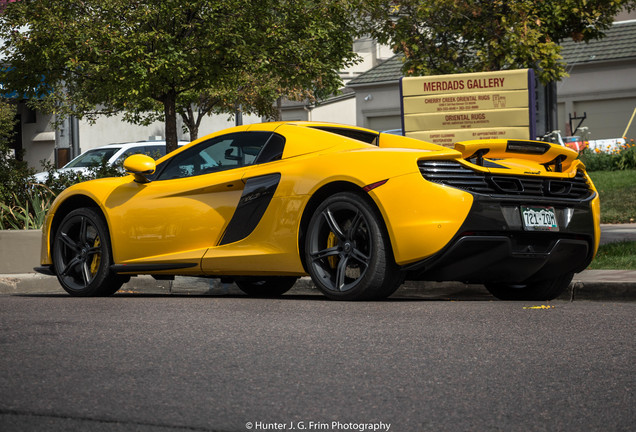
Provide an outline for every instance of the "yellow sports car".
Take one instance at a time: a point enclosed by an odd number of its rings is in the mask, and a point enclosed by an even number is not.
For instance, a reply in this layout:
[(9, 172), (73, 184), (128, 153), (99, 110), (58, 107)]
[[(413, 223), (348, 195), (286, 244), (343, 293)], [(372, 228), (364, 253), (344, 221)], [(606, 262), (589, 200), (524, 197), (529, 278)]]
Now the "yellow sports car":
[(390, 296), (404, 280), (459, 281), (482, 283), (498, 298), (544, 300), (556, 297), (567, 287), (574, 273), (581, 271), (592, 261), (600, 240), (598, 195), (575, 151), (545, 142), (514, 140), (485, 140), (456, 143), (454, 150), (413, 139), (346, 125), (310, 122), (278, 122), (236, 127), (215, 133), (188, 144), (156, 161), (144, 155), (132, 155), (123, 164), (129, 176), (88, 181), (68, 188), (57, 197), (44, 223), (40, 272), (56, 275), (64, 289), (73, 296), (113, 295), (132, 275), (149, 274), (161, 279), (182, 275), (223, 278), (234, 281), (247, 295), (276, 296), (288, 291), (299, 277), (309, 274), (317, 287), (329, 298), (346, 300), (375, 299)]

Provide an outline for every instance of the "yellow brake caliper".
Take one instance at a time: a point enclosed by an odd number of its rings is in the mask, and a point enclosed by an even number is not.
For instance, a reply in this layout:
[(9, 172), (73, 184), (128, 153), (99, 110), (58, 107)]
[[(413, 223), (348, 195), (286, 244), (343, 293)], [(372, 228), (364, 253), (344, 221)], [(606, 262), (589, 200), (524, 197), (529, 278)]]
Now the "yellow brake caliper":
[[(91, 263), (90, 272), (94, 275), (98, 270), (100, 263), (100, 254), (95, 254)], [(93, 247), (99, 247), (100, 245), (100, 241), (99, 237), (96, 237)]]
[[(327, 248), (331, 248), (336, 246), (338, 242), (337, 237), (333, 232), (330, 232), (327, 241)], [(335, 269), (337, 265), (337, 256), (329, 256), (328, 259), (329, 264), (332, 269)]]

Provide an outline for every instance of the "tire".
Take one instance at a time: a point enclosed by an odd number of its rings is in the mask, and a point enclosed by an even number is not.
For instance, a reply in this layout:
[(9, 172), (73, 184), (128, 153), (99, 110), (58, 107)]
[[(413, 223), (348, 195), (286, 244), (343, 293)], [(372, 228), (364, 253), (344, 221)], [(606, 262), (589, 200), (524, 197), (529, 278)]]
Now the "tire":
[(557, 297), (567, 289), (573, 277), (573, 273), (569, 273), (560, 276), (553, 279), (541, 281), (523, 285), (502, 284), (498, 283), (485, 285), (489, 292), (498, 299), (505, 300), (525, 300), (540, 301), (551, 300)]
[(53, 245), (53, 263), (56, 275), (63, 288), (73, 296), (105, 296), (114, 294), (128, 278), (114, 274), (110, 270), (112, 260), (110, 241), (106, 224), (101, 215), (96, 211), (90, 208), (81, 208), (73, 211), (64, 217), (55, 234)]
[(247, 277), (234, 279), (236, 284), (246, 295), (253, 297), (265, 298), (281, 296), (292, 288), (296, 282), (298, 278), (291, 276), (276, 276), (272, 277)]
[(317, 288), (328, 298), (340, 300), (374, 300), (388, 297), (397, 289), (401, 281), (398, 267), (394, 261), (389, 239), (380, 216), (374, 210), (364, 199), (355, 193), (344, 192), (332, 195), (319, 205), (309, 222), (305, 238), (305, 266)]

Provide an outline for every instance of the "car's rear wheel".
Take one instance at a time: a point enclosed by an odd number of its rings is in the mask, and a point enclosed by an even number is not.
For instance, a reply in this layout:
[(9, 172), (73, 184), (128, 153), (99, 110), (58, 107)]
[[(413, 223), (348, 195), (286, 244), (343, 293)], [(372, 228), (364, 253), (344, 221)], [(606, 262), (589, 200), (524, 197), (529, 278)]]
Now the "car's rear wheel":
[(551, 300), (557, 297), (567, 289), (573, 277), (573, 273), (568, 273), (552, 279), (525, 284), (521, 284), (517, 285), (513, 284), (491, 283), (485, 285), (489, 292), (498, 299), (505, 300), (523, 300), (540, 301)]
[(298, 278), (291, 276), (274, 276), (272, 277), (244, 277), (235, 279), (236, 285), (245, 293), (250, 296), (255, 297), (267, 298), (270, 297), (277, 297), (285, 293), (291, 289), (296, 282)]
[(308, 225), (305, 240), (305, 265), (315, 285), (329, 298), (344, 300), (367, 300), (385, 298), (392, 294), (400, 284), (400, 276), (391, 251), (391, 246), (382, 220), (365, 200), (355, 193), (343, 192), (331, 196), (318, 206)]
[(111, 259), (110, 241), (106, 224), (100, 214), (90, 208), (81, 208), (73, 211), (64, 217), (55, 235), (53, 245), (53, 263), (57, 277), (63, 288), (70, 294), (74, 296), (103, 296), (110, 295), (116, 292), (126, 280), (126, 277), (115, 274), (110, 271)]

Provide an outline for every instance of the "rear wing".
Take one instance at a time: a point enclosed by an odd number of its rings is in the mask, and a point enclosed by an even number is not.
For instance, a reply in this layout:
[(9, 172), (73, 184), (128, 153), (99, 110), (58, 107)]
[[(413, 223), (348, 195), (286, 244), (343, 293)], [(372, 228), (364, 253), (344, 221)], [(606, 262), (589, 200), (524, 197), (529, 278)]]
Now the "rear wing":
[(558, 145), (545, 142), (528, 140), (496, 139), (492, 140), (477, 140), (465, 141), (456, 143), (454, 149), (462, 154), (463, 158), (479, 166), (484, 166), (484, 157), (491, 159), (509, 159), (509, 158), (530, 160), (542, 165), (549, 171), (556, 172), (563, 172), (578, 156), (577, 152), (568, 148)]

